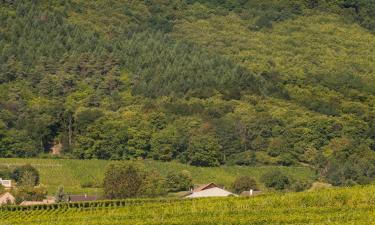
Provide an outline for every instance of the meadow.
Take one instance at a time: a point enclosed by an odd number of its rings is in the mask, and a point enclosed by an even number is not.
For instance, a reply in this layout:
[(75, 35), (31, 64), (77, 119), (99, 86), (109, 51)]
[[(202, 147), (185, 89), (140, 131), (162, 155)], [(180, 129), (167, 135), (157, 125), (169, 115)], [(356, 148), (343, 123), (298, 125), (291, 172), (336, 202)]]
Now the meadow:
[[(59, 185), (63, 185), (66, 193), (80, 193), (101, 194), (101, 188), (83, 188), (82, 185), (89, 183), (100, 185), (103, 179), (105, 170), (107, 165), (113, 162), (104, 160), (84, 160), (62, 159), (40, 159), (0, 158), (0, 165), (4, 165), (12, 167), (25, 164), (30, 164), (39, 170), (41, 178), (41, 184), (46, 186), (49, 194), (54, 194)], [(308, 167), (292, 167), (270, 166), (247, 167), (233, 166), (226, 166), (210, 168), (200, 167), (196, 167), (176, 162), (161, 162), (150, 160), (139, 161), (144, 165), (146, 169), (156, 170), (162, 175), (167, 175), (169, 172), (186, 170), (190, 172), (193, 178), (194, 184), (201, 184), (213, 182), (223, 185), (229, 188), (237, 176), (242, 175), (248, 175), (252, 176), (259, 181), (260, 177), (266, 172), (270, 170), (277, 169), (281, 170), (293, 178), (306, 181), (315, 179), (315, 172)]]
[(273, 193), (250, 198), (238, 197), (185, 200), (177, 199), (136, 199), (80, 203), (65, 203), (58, 205), (33, 206), (29, 207), (11, 206), (0, 208), (0, 218), (2, 218), (2, 224), (107, 224), (375, 224), (375, 186), (358, 186), (349, 188), (338, 188), (299, 193)]

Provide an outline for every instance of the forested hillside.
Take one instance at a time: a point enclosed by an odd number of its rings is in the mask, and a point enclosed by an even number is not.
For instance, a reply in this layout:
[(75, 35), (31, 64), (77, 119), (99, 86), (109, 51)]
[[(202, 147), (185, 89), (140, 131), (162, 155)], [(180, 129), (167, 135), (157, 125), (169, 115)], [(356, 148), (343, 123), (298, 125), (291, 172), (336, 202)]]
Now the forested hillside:
[(334, 185), (344, 185), (370, 182), (375, 175), (375, 0), (101, 0), (36, 0), (32, 1), (2, 0), (0, 4), (0, 157), (36, 157), (51, 152), (51, 147), (61, 148), (61, 155), (82, 159), (118, 159), (151, 158), (163, 161), (175, 160), (197, 166), (217, 166), (221, 164), (256, 165), (288, 165), (307, 164), (314, 167)]

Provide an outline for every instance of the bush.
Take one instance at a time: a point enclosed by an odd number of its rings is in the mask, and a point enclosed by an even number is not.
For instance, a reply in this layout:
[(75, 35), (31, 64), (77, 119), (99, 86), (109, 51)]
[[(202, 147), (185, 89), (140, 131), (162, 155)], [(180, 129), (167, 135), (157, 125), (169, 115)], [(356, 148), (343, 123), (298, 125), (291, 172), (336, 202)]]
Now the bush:
[(141, 194), (140, 191), (145, 177), (144, 172), (138, 165), (132, 164), (110, 164), (105, 174), (104, 183), (103, 181), (104, 187), (104, 192), (107, 198), (113, 199), (117, 198), (117, 199), (133, 197), (137, 197)]
[(186, 191), (193, 187), (193, 184), (191, 175), (189, 171), (183, 170), (185, 171), (177, 172), (179, 173), (173, 172), (169, 173), (166, 178), (166, 184), (169, 191), (174, 192), (182, 191)]
[(16, 198), (16, 202), (29, 201), (41, 201), (46, 197), (47, 193), (47, 192), (46, 188), (42, 186), (34, 187), (23, 186), (19, 188), (18, 188), (14, 194), (14, 195)]
[(104, 192), (106, 197), (112, 199), (120, 199), (134, 197), (154, 197), (160, 195), (166, 194), (165, 183), (161, 176), (157, 172), (153, 171), (149, 172), (137, 164), (133, 163), (118, 163), (116, 164), (111, 164), (108, 168), (105, 174), (104, 182)]
[(265, 173), (262, 177), (262, 181), (264, 182), (265, 186), (269, 188), (273, 188), (277, 190), (283, 190), (287, 188), (290, 184), (290, 178), (286, 175), (281, 172), (282, 171), (274, 170), (276, 171), (272, 171)]
[(291, 165), (295, 164), (295, 160), (293, 156), (292, 155), (288, 153), (285, 153), (280, 155), (280, 159), (278, 161), (279, 164), (285, 166), (293, 166)]
[(141, 194), (141, 196), (149, 197), (153, 197), (162, 196), (166, 194), (167, 194), (165, 179), (162, 178), (160, 174), (155, 171), (151, 171), (146, 174), (142, 187)]
[(233, 188), (236, 193), (240, 193), (244, 191), (249, 191), (250, 189), (257, 190), (257, 184), (255, 179), (249, 176), (241, 176), (236, 179), (233, 184)]
[(27, 165), (20, 166), (15, 168), (12, 173), (11, 178), (13, 179), (20, 185), (36, 186), (39, 184), (40, 176), (38, 170), (34, 167), (29, 164), (25, 164)]
[(300, 192), (306, 190), (311, 187), (311, 183), (310, 183), (306, 181), (296, 181), (291, 185), (291, 189), (296, 192)]

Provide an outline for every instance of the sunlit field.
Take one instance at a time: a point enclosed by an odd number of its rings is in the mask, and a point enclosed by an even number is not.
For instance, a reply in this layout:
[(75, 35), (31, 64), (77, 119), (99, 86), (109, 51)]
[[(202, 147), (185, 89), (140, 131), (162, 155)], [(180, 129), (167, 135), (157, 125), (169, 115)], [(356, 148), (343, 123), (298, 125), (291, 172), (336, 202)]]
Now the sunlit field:
[(139, 199), (95, 202), (25, 207), (10, 206), (1, 209), (0, 216), (6, 224), (136, 224), (371, 224), (375, 223), (375, 187), (370, 185), (365, 187), (340, 188), (312, 192), (279, 194), (275, 193), (251, 198), (239, 197), (188, 200), (176, 199)]

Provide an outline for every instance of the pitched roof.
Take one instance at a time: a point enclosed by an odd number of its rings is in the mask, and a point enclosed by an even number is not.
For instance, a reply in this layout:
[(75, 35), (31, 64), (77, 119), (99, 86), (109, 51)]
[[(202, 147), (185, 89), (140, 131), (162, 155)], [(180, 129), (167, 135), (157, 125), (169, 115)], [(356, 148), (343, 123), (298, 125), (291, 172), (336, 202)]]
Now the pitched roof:
[(7, 192), (6, 192), (1, 195), (0, 196), (0, 205), (3, 204), (7, 203), (9, 200), (12, 204), (13, 202), (14, 204), (15, 198), (11, 193)]
[(198, 187), (193, 190), (193, 192), (198, 192), (208, 189), (216, 187), (217, 187), (219, 186), (214, 183), (208, 183), (210, 184), (205, 184)]
[(211, 188), (197, 192), (195, 192), (190, 195), (186, 196), (186, 198), (194, 198), (211, 197), (222, 197), (233, 196), (237, 196), (237, 195), (230, 192), (217, 187), (212, 187), (214, 188)]
[(0, 198), (7, 196), (8, 197), (13, 197), (14, 199), (14, 197), (10, 192), (6, 192), (2, 194), (0, 194)]

